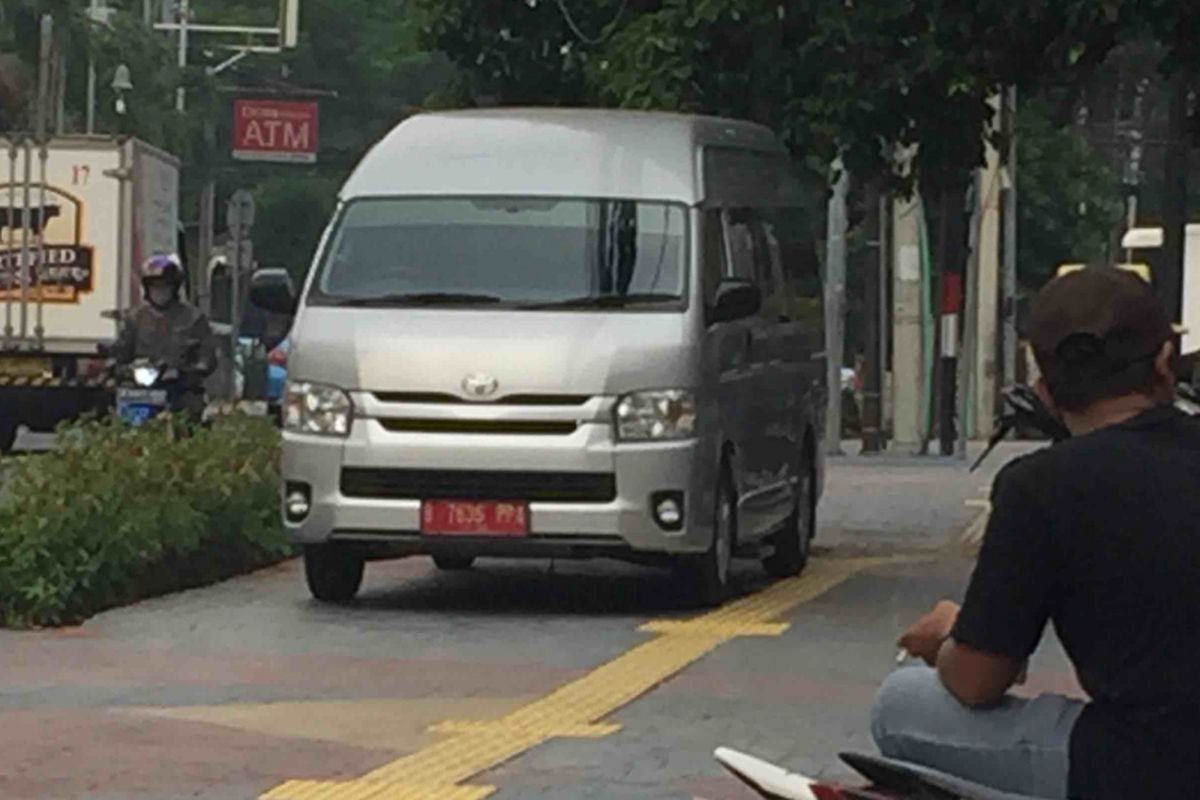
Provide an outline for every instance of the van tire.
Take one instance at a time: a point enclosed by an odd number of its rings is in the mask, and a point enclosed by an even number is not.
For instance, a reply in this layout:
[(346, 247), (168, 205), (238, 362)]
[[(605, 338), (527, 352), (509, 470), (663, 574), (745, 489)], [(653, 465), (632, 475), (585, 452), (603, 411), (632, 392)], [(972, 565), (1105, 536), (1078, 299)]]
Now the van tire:
[(794, 577), (802, 573), (808, 561), (815, 527), (815, 477), (810, 458), (806, 456), (802, 466), (803, 476), (797, 489), (794, 507), (783, 527), (769, 538), (769, 542), (773, 547), (773, 553), (762, 561), (765, 570), (769, 576), (780, 579)]
[(704, 607), (717, 606), (729, 597), (731, 586), (730, 580), (733, 552), (737, 537), (737, 501), (728, 467), (723, 467), (718, 480), (712, 525), (713, 537), (708, 550), (702, 555), (690, 557), (684, 562), (685, 577), (697, 605)]
[(5, 455), (11, 453), (14, 447), (18, 432), (18, 428), (15, 423), (5, 422), (0, 422), (0, 455)]
[(446, 571), (462, 571), (469, 570), (473, 565), (476, 559), (472, 556), (434, 555), (432, 559), (435, 565), (439, 570)]
[(364, 572), (364, 559), (340, 545), (335, 544), (307, 545), (304, 550), (304, 561), (306, 581), (310, 592), (316, 600), (326, 603), (344, 603), (353, 599), (361, 586)]

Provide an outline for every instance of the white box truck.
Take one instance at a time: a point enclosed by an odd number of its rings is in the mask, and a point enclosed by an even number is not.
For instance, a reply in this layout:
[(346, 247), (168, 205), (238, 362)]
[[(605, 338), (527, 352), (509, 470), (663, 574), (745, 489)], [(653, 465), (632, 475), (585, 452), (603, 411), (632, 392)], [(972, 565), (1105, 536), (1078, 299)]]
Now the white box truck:
[(0, 451), (10, 450), (19, 426), (47, 432), (60, 422), (108, 405), (111, 392), (97, 348), (116, 339), (120, 318), (142, 300), (134, 266), (151, 253), (176, 251), (179, 231), (179, 161), (171, 155), (135, 139), (104, 137), (67, 137), (52, 139), (43, 147), (28, 140), (0, 137)]

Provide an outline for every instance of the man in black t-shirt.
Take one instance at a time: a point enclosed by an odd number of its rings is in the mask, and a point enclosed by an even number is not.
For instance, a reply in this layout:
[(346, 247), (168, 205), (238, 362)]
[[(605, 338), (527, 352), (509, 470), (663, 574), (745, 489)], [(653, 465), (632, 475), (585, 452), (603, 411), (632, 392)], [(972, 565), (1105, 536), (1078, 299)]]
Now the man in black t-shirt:
[[(1172, 333), (1168, 318), (1150, 287), (1134, 275), (1115, 269), (1090, 269), (1054, 280), (1038, 297), (1031, 320), (1031, 339), (1043, 377), (1037, 391), (1072, 431), (1072, 439), (1009, 464), (994, 481), (992, 518), (962, 608), (944, 600), (900, 638), (901, 646), (930, 665), (900, 669), (885, 682), (873, 713), (873, 734), (884, 755), (921, 764), (1009, 792), (1040, 797), (1091, 800), (1200, 797), (1200, 422), (1173, 409)], [(1051, 620), (1090, 702), (1047, 694), (1028, 701), (1008, 695)]]

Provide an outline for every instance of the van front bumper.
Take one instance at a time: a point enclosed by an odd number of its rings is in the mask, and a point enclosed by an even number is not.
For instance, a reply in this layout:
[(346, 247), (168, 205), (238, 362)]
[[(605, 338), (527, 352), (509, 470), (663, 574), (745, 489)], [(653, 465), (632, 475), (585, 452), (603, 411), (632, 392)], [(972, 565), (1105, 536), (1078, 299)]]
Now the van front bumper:
[[(509, 557), (627, 557), (705, 552), (711, 542), (711, 490), (711, 470), (696, 440), (630, 444), (614, 443), (610, 425), (584, 424), (570, 436), (522, 436), (399, 434), (387, 431), (375, 419), (356, 420), (350, 438), (344, 440), (285, 433), (283, 451), (284, 491), (308, 492), (308, 514), (301, 520), (284, 520), (293, 541), (304, 544), (346, 541), (369, 543), (392, 555), (452, 553)], [(524, 537), (508, 539), (421, 536), (420, 527), (422, 499), (499, 499), (529, 502), (530, 533)], [(684, 522), (680, 530), (668, 530), (654, 519), (654, 498), (663, 492), (683, 496)], [(506, 485), (530, 487), (528, 496), (498, 496)]]

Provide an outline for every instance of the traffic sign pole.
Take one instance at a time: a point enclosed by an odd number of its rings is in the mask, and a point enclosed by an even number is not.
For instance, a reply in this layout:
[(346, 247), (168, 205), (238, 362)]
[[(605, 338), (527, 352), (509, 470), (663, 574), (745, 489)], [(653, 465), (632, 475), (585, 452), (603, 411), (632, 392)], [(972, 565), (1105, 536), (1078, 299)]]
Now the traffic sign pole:
[(232, 196), (227, 209), (227, 225), (233, 237), (233, 257), (230, 264), (231, 288), (230, 294), (231, 310), (230, 316), (232, 336), (232, 346), (236, 349), (240, 340), (240, 326), (243, 307), (242, 296), (242, 272), (245, 266), (243, 255), (244, 246), (250, 244), (245, 241), (253, 225), (255, 217), (255, 206), (252, 194), (246, 190), (239, 190)]

